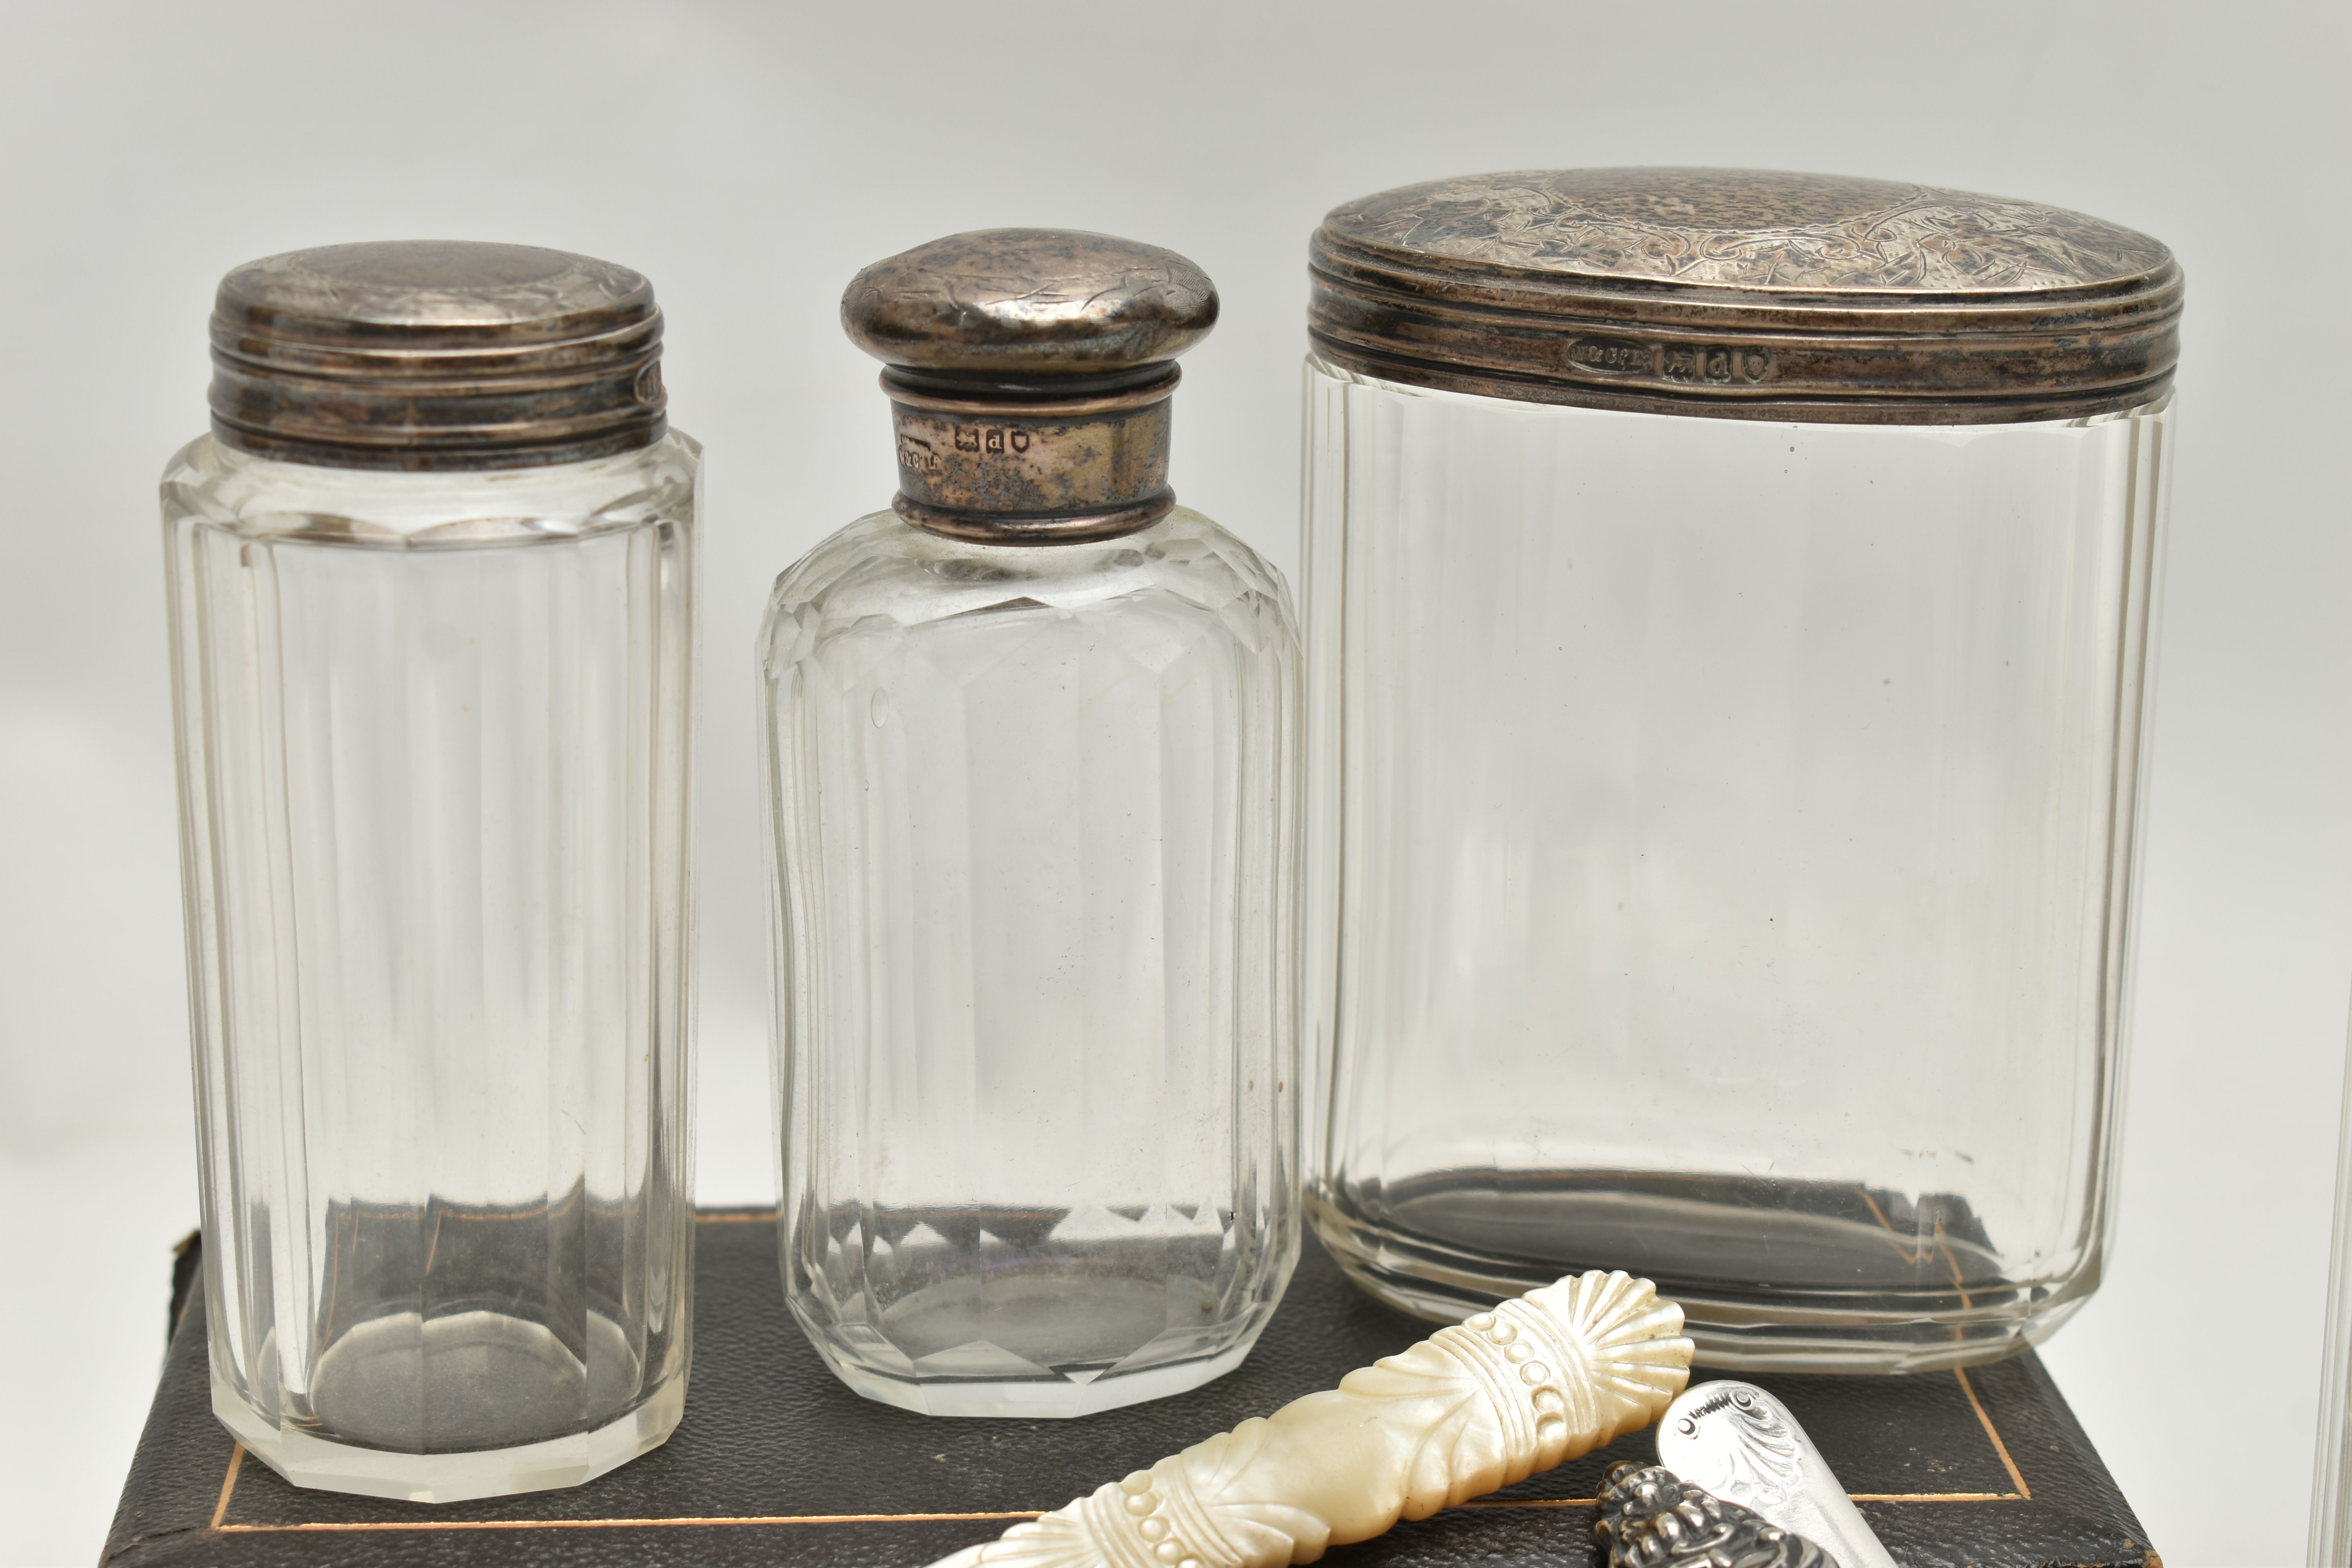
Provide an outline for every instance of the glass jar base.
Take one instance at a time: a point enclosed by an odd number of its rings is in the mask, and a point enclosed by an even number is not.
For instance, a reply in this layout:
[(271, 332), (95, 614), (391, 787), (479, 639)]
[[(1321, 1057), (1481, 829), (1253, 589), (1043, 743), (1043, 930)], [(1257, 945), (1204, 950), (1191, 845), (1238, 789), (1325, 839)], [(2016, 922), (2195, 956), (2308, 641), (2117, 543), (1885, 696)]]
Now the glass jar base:
[[(1983, 1292), (1807, 1289), (1777, 1300), (1759, 1294), (1719, 1293), (1689, 1279), (1657, 1279), (1659, 1290), (1681, 1306), (1699, 1363), (1727, 1371), (1896, 1373), (1945, 1370), (2000, 1360), (2042, 1342), (2076, 1310), (2097, 1285), (2095, 1268), (2056, 1289), (2007, 1284)], [(1497, 1256), (1400, 1231), (1347, 1213), (1322, 1194), (1309, 1194), (1306, 1210), (1316, 1233), (1351, 1280), (1381, 1302), (1424, 1319), (1451, 1323), (1589, 1267), (1639, 1268), (1606, 1259), (1584, 1265)]]
[(912, 1380), (888, 1375), (842, 1355), (817, 1336), (811, 1336), (836, 1377), (863, 1397), (923, 1415), (959, 1417), (1066, 1418), (1082, 1416), (1185, 1393), (1212, 1382), (1240, 1365), (1255, 1342), (1254, 1334), (1217, 1354), (1122, 1373), (1106, 1373), (1084, 1384), (1070, 1378)]
[(445, 1503), (572, 1487), (596, 1478), (666, 1442), (682, 1417), (687, 1381), (680, 1375), (626, 1414), (593, 1430), (514, 1447), (452, 1453), (420, 1454), (360, 1447), (273, 1425), (248, 1405), (233, 1388), (215, 1377), (213, 1384), (214, 1413), (253, 1456), (291, 1484), (306, 1488), (428, 1503)]

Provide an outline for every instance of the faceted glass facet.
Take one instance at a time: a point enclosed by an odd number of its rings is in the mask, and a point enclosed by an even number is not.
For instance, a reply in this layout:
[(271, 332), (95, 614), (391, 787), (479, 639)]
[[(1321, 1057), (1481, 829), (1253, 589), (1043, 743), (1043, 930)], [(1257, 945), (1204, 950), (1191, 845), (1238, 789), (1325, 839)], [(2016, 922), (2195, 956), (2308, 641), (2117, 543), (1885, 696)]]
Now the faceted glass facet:
[(1214, 522), (1182, 509), (1144, 531), (1105, 542), (1014, 547), (947, 540), (879, 512), (843, 530), (779, 580), (761, 641), (763, 747), (775, 894), (777, 1063), (783, 1113), (782, 1265), (791, 1308), (836, 1373), (866, 1395), (933, 1414), (1072, 1415), (1180, 1391), (1238, 1365), (1278, 1298), (1296, 1257), (1297, 638), (1285, 589), (1275, 571)]
[(1722, 1366), (1896, 1370), (1987, 1360), (2047, 1335), (2096, 1287), (2106, 1216), (2168, 401), (2095, 419), (1955, 426), (1793, 424), (1544, 405), (1406, 386), (1310, 362), (1306, 599), (1311, 689), (1308, 1018), (1330, 1077), (1328, 1132), (1307, 1203), (1319, 1233), (1360, 1281), (1408, 1310), (1454, 1318), (1574, 1270), (1625, 1268), (1681, 1301), (1704, 1357)]
[(694, 699), (693, 579), (699, 448), (676, 434), (646, 449), (588, 462), (460, 474), (357, 471), (257, 458), (202, 437), (175, 458), (163, 482), (180, 747), (184, 875), (215, 1410), (255, 1455), (298, 1484), (436, 1502), (581, 1482), (664, 1440), (680, 1417), (689, 1353), (690, 1178), (688, 809)]

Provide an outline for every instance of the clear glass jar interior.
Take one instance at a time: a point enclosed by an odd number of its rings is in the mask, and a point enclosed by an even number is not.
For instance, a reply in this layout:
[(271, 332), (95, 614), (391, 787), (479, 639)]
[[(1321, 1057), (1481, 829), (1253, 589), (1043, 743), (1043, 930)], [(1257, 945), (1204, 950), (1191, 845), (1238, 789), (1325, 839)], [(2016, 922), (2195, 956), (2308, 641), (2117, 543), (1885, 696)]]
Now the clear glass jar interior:
[(1782, 424), (1542, 406), (1396, 385), (1310, 362), (1307, 594), (1313, 735), (1307, 1008), (1329, 1091), (1311, 1213), (1357, 1277), (1399, 1305), (1443, 1316), (1583, 1267), (1626, 1268), (1685, 1302), (1705, 1355), (1725, 1365), (1901, 1368), (1985, 1358), (2044, 1334), (2097, 1283), (2126, 990), (2128, 904), (2166, 403), (2086, 421), (1963, 427)]
[(676, 434), (649, 449), (591, 462), (468, 474), (382, 474), (266, 460), (201, 437), (173, 459), (163, 482), (183, 785), (185, 876), (215, 1406), (257, 1455), (304, 1483), (441, 1500), (579, 1480), (660, 1440), (677, 1422), (688, 1357), (691, 1249), (689, 810), (697, 447)]
[(1021, 548), (944, 539), (878, 512), (837, 533), (778, 581), (760, 648), (776, 900), (779, 1093), (784, 1105), (782, 1244), (792, 1310), (839, 1375), (866, 1395), (933, 1414), (1071, 1415), (1176, 1392), (1236, 1365), (1277, 1301), (1297, 1250), (1296, 1047), (1297, 638), (1286, 592), (1274, 570), (1215, 523), (1184, 509), (1116, 540)]

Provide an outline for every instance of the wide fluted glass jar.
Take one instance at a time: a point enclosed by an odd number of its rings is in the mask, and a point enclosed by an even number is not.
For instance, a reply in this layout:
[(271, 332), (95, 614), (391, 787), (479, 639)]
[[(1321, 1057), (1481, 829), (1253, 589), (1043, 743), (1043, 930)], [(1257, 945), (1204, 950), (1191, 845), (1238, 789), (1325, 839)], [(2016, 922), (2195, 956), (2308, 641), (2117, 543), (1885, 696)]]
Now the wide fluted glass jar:
[(437, 1502), (582, 1482), (665, 1440), (680, 1418), (691, 1345), (689, 814), (698, 447), (665, 426), (657, 311), (646, 279), (625, 268), (551, 250), (488, 245), (340, 246), (250, 263), (224, 280), (215, 321), (214, 430), (178, 453), (163, 476), (214, 1409), (253, 1455), (298, 1484)]
[(851, 523), (779, 578), (759, 646), (776, 939), (775, 1031), (782, 1121), (782, 1265), (789, 1306), (836, 1374), (866, 1396), (934, 1415), (1073, 1416), (1190, 1389), (1240, 1363), (1277, 1302), (1297, 1255), (1297, 635), (1279, 574), (1230, 532), (1174, 501), (1165, 479), (1172, 363), (1214, 322), (1216, 294), (1195, 267), (1160, 248), (1061, 230), (1006, 230), (952, 237), (868, 268), (844, 297), (844, 321), (859, 345), (887, 361), (902, 484), (893, 508)]
[(2098, 1284), (2128, 984), (2133, 851), (2180, 274), (2157, 241), (2073, 213), (1903, 184), (1734, 171), (1623, 169), (1473, 176), (1386, 193), (1335, 210), (1315, 237), (1304, 581), (1311, 703), (1307, 1012), (1328, 1095), (1309, 1216), (1360, 1283), (1413, 1311), (1452, 1317), (1575, 1268), (1623, 1267), (1683, 1303), (1704, 1356), (1724, 1366), (1902, 1369), (1981, 1361), (2040, 1339)]

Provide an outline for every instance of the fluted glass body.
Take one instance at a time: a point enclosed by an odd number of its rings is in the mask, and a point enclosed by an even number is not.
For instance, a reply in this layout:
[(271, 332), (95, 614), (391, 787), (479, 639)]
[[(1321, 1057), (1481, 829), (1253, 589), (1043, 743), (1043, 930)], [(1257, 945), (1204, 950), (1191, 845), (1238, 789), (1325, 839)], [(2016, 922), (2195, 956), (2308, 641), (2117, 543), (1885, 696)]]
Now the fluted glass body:
[(1309, 1017), (1329, 1091), (1309, 1215), (1361, 1283), (1412, 1310), (1450, 1317), (1575, 1268), (1624, 1267), (1685, 1305), (1705, 1359), (1743, 1367), (1913, 1368), (1986, 1359), (2044, 1336), (2096, 1287), (2107, 1214), (2166, 404), (2077, 422), (1950, 426), (1783, 424), (1549, 406), (1401, 386), (1310, 362), (1306, 592), (1310, 676)]
[(471, 473), (379, 473), (263, 460), (202, 437), (173, 458), (162, 486), (172, 614), (214, 1408), (255, 1455), (299, 1484), (438, 1501), (577, 1483), (663, 1441), (680, 1417), (690, 1351), (690, 761), (695, 704), (693, 623), (698, 447), (676, 434), (646, 450), (583, 463)]
[(1297, 1256), (1297, 637), (1285, 588), (1275, 571), (1217, 524), (1182, 508), (1144, 531), (1099, 542), (1013, 547), (940, 538), (881, 511), (836, 534), (778, 580), (761, 643), (766, 794), (773, 840), (777, 1063), (782, 1111), (782, 1269), (791, 1309), (837, 1373), (866, 1396), (939, 1415), (1075, 1415), (1194, 1387), (1240, 1363), (1277, 1301)]

